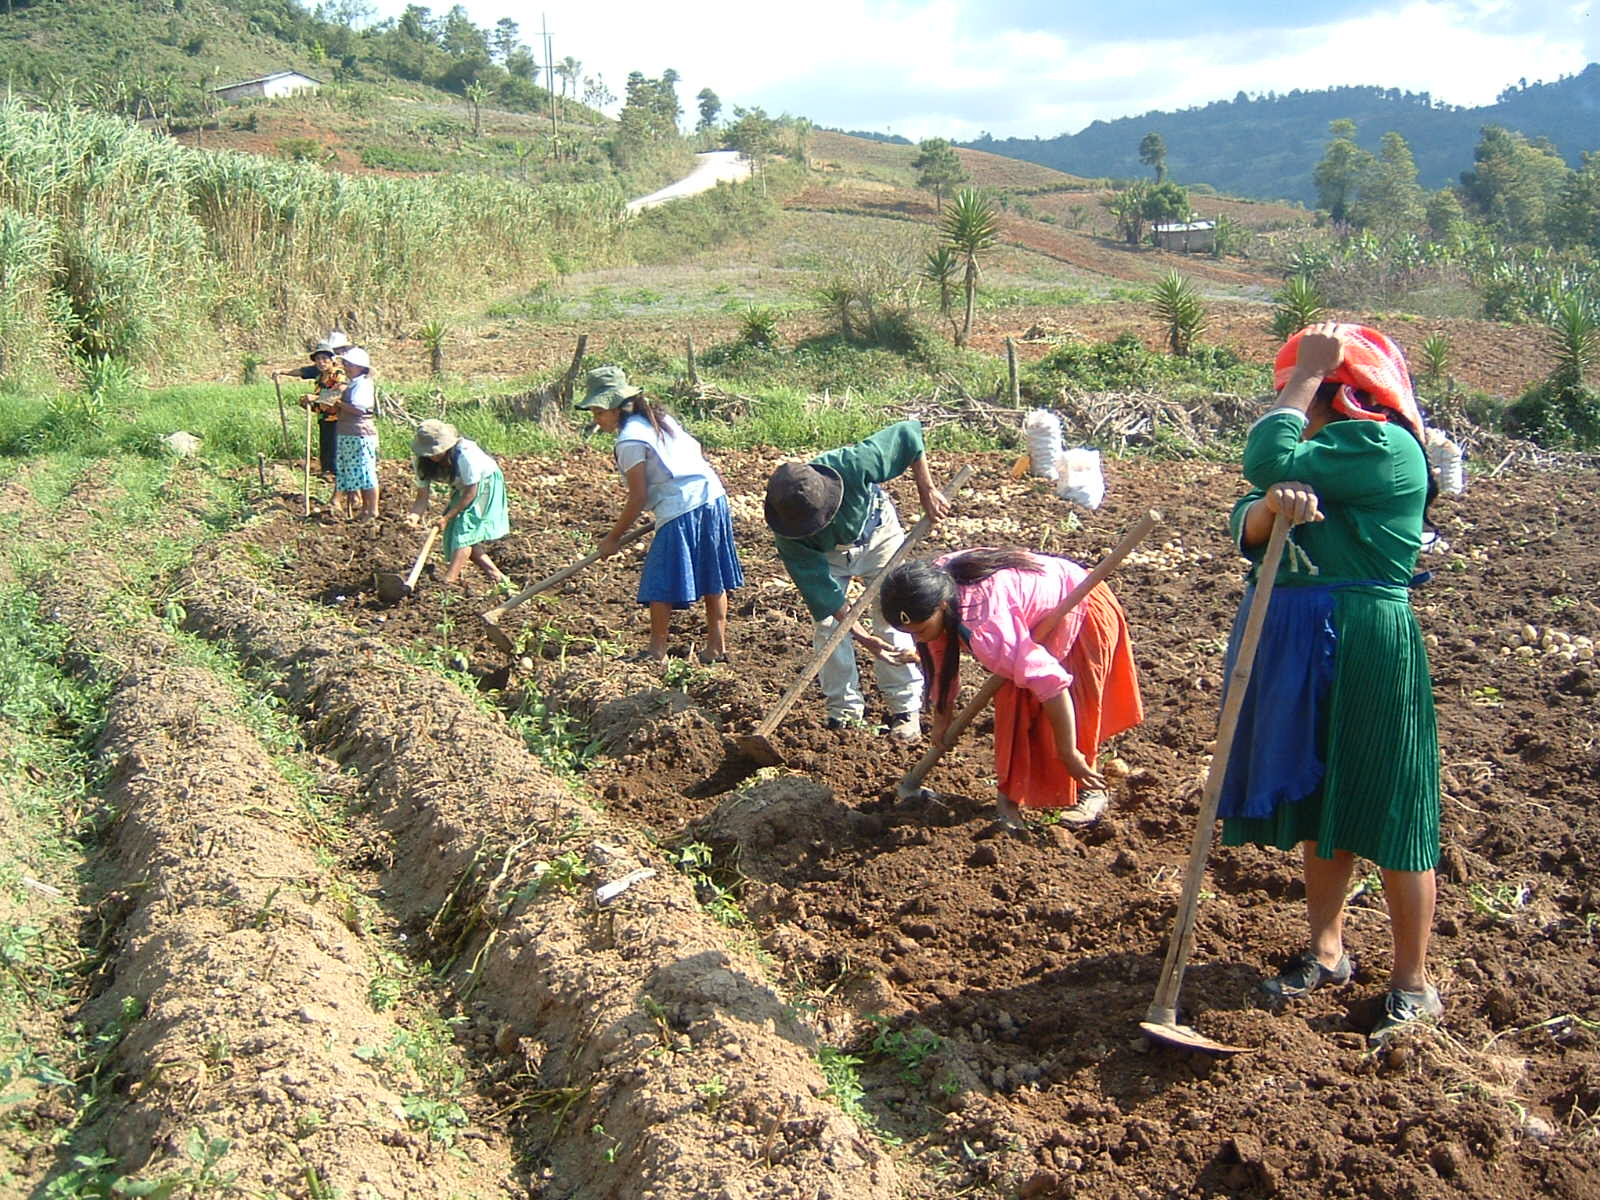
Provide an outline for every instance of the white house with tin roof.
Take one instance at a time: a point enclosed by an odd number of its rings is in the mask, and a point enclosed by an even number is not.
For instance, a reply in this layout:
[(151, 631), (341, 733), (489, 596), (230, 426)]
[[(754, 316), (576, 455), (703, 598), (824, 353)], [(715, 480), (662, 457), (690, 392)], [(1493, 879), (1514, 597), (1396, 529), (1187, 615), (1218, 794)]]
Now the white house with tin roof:
[(223, 102), (230, 103), (253, 99), (269, 99), (287, 96), (306, 90), (317, 90), (323, 82), (294, 70), (285, 70), (253, 79), (216, 87), (212, 91)]

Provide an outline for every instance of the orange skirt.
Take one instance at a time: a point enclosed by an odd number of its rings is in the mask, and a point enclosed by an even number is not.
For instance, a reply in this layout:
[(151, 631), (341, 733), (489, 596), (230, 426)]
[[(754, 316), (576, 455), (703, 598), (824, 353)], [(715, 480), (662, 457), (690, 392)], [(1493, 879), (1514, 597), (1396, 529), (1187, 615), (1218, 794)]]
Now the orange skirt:
[[(1069, 690), (1074, 707), (1078, 751), (1093, 765), (1102, 742), (1142, 722), (1143, 711), (1125, 613), (1105, 583), (1096, 586), (1081, 603), (1085, 616), (1078, 636), (1069, 648), (1058, 644), (1053, 636), (1045, 644), (1074, 678)], [(995, 697), (995, 750), (999, 792), (1021, 807), (1047, 808), (1076, 806), (1078, 784), (1068, 773), (1057, 752), (1053, 730), (1034, 693), (1007, 682)]]

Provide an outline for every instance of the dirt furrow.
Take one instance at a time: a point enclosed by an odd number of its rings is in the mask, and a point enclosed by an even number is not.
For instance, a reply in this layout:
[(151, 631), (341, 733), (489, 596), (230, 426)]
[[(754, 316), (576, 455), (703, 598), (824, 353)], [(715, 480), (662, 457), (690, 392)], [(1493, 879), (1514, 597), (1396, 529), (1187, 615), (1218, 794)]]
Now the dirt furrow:
[[(503, 723), (445, 680), (402, 662), (376, 641), (331, 624), (314, 625), (233, 559), (221, 556), (193, 572), (185, 585), (191, 627), (282, 673), (284, 695), (312, 725), (316, 742), (361, 773), (397, 849), (388, 888), (479, 1010), (501, 1023), (496, 1043), (526, 1062), (508, 1108), (521, 1114), (555, 1195), (592, 1197), (887, 1197), (897, 1190), (896, 1165), (825, 1096), (815, 1036), (769, 985), (753, 956), (728, 949), (726, 935), (696, 908), (691, 888), (639, 834), (606, 820), (566, 783), (545, 771)], [(647, 869), (656, 871), (604, 905), (593, 888)]]
[(79, 1016), (95, 1032), (93, 1065), (107, 1103), (97, 1127), (119, 1171), (150, 1181), (183, 1181), (195, 1187), (231, 1175), (237, 1188), (300, 1195), (322, 1185), (354, 1197), (466, 1192), (480, 1196), (510, 1195), (512, 1164), (505, 1145), (473, 1140), (466, 1155), (449, 1155), (410, 1119), (426, 1082), (400, 1077), (384, 1050), (406, 1041), (402, 1026), (370, 1004), (375, 968), (346, 893), (317, 858), (299, 796), (254, 735), (234, 715), (237, 702), (214, 676), (185, 664), (166, 635), (148, 627), (129, 640), (104, 634), (83, 585), (48, 584), (45, 603), (79, 632), (83, 648), (111, 651), (122, 666), (98, 752), (106, 771), (108, 887), (93, 918), (107, 930), (104, 984)]

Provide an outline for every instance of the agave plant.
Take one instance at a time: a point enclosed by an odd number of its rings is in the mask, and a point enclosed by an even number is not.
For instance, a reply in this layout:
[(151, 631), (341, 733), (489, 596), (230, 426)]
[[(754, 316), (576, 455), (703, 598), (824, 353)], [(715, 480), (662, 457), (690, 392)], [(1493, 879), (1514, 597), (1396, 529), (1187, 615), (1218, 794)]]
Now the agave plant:
[(1181, 357), (1188, 354), (1209, 323), (1209, 313), (1198, 292), (1187, 278), (1172, 269), (1150, 291), (1149, 300), (1157, 317), (1165, 327), (1167, 340), (1172, 353)]
[(1556, 377), (1581, 386), (1587, 374), (1600, 362), (1600, 306), (1575, 292), (1566, 292), (1554, 300), (1549, 325), (1556, 362)]
[(1431, 383), (1436, 383), (1445, 377), (1449, 369), (1451, 353), (1451, 345), (1448, 337), (1442, 334), (1434, 334), (1423, 340), (1419, 348), (1424, 378)]
[(1324, 300), (1314, 281), (1307, 275), (1294, 275), (1289, 278), (1280, 292), (1275, 296), (1271, 328), (1273, 335), (1284, 340), (1297, 331), (1326, 318), (1327, 310)]
[(773, 308), (751, 304), (747, 308), (740, 321), (739, 341), (745, 345), (761, 349), (771, 349), (776, 342), (778, 335), (777, 315)]
[(418, 330), (417, 337), (429, 351), (431, 374), (436, 378), (443, 375), (444, 363), (444, 347), (450, 331), (448, 325), (440, 319), (433, 319), (422, 325)]
[(985, 194), (973, 189), (964, 189), (953, 199), (951, 211), (945, 214), (941, 229), (952, 252), (964, 263), (963, 280), (965, 305), (963, 322), (955, 337), (957, 346), (965, 346), (970, 338), (979, 271), (979, 257), (995, 245), (999, 235), (998, 218), (993, 201)]

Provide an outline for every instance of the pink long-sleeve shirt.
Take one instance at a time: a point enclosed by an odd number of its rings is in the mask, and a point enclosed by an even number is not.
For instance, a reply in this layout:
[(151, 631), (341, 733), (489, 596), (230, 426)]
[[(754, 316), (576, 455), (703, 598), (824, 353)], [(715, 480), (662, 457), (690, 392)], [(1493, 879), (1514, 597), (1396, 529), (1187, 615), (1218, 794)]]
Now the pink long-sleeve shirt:
[[(1004, 568), (978, 583), (958, 588), (957, 605), (968, 631), (972, 656), (988, 670), (1032, 692), (1043, 703), (1068, 689), (1073, 679), (1060, 660), (1079, 637), (1085, 615), (1081, 603), (1068, 613), (1041, 645), (1033, 639), (1030, 629), (1053, 611), (1088, 572), (1068, 559), (1039, 555), (1040, 572)], [(939, 560), (941, 567), (953, 555)]]

